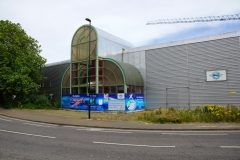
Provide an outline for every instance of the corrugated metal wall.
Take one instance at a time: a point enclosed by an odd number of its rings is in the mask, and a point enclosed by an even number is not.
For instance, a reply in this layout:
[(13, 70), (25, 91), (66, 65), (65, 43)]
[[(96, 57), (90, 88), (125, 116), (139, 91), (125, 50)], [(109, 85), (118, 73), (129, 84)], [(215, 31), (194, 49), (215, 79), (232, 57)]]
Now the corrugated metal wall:
[[(154, 108), (170, 106), (177, 107), (186, 107), (204, 104), (219, 104), (228, 105), (226, 104), (240, 105), (240, 46), (239, 37), (234, 37), (230, 38), (227, 38), (202, 42), (162, 48), (158, 48), (150, 50), (146, 50), (145, 59), (146, 57), (146, 78), (144, 77), (145, 81), (146, 95), (145, 93), (146, 101), (146, 106), (150, 108)], [(227, 74), (227, 81), (210, 82), (206, 82), (206, 70), (226, 70)], [(228, 94), (232, 91), (236, 91), (236, 94)]]
[(183, 97), (183, 99), (179, 99), (178, 94), (180, 90), (185, 89), (188, 85), (188, 78), (187, 80), (188, 70), (187, 60), (186, 47), (184, 46), (175, 46), (171, 47), (163, 48), (151, 50), (146, 51), (146, 95), (147, 107), (151, 107), (157, 108), (160, 106), (173, 105), (177, 100), (182, 103), (188, 103), (183, 100), (187, 98)]

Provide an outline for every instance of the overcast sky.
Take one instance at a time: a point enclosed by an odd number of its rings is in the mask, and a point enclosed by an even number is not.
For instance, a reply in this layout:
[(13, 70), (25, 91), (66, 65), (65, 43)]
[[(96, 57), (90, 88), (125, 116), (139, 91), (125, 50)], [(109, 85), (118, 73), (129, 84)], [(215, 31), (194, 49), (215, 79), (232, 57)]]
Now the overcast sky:
[(42, 47), (42, 51), (41, 55), (47, 59), (47, 63), (50, 63), (70, 59), (70, 49), (72, 36), (80, 26), (86, 24), (85, 18), (87, 17), (91, 19), (94, 26), (128, 41), (137, 47), (147, 45), (198, 37), (205, 36), (234, 31), (240, 31), (240, 21), (217, 22), (207, 23), (183, 24), (153, 25), (145, 25), (149, 21), (165, 18), (179, 18), (188, 17), (211, 16), (234, 14), (240, 13), (240, 0), (0, 0), (0, 20), (9, 20), (15, 23), (20, 23), (28, 34), (39, 41), (39, 43)]

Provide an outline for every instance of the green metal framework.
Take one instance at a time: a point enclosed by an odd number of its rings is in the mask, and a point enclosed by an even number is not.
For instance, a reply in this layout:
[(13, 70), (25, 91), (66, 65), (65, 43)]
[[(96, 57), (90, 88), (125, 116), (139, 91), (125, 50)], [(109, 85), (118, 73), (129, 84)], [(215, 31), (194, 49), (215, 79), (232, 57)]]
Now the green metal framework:
[[(120, 41), (116, 41), (119, 40), (113, 36), (100, 31), (92, 26), (86, 25), (82, 25), (75, 33), (72, 40), (71, 49), (71, 56), (70, 67), (66, 71), (63, 77), (61, 86), (63, 95), (68, 94), (88, 94), (88, 80), (90, 80), (90, 90), (89, 90), (91, 94), (104, 93), (143, 93), (143, 81), (139, 71), (132, 65), (116, 61), (112, 59), (108, 58), (104, 58), (103, 55), (108, 54), (112, 54), (114, 50), (119, 50), (123, 47), (125, 47), (125, 43), (122, 47)], [(104, 33), (106, 35), (100, 35)]]

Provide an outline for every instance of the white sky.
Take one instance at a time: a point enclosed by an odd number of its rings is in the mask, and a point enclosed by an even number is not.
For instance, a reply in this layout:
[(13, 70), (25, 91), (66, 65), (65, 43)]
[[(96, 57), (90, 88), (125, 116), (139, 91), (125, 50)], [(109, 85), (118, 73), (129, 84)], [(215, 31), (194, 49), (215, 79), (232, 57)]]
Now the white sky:
[(70, 49), (72, 36), (81, 25), (86, 24), (85, 18), (87, 17), (92, 20), (92, 25), (108, 32), (130, 42), (135, 46), (147, 45), (149, 41), (173, 34), (181, 32), (185, 30), (193, 29), (201, 25), (218, 28), (222, 26), (218, 23), (194, 24), (160, 25), (146, 25), (146, 22), (157, 19), (168, 18), (209, 16), (235, 14), (240, 12), (240, 0), (84, 0), (4, 0), (0, 0), (0, 20), (9, 20), (15, 23), (20, 23), (27, 33), (28, 34), (39, 41), (39, 43), (42, 47), (42, 51), (41, 55), (47, 59), (47, 63), (55, 62), (70, 59)]

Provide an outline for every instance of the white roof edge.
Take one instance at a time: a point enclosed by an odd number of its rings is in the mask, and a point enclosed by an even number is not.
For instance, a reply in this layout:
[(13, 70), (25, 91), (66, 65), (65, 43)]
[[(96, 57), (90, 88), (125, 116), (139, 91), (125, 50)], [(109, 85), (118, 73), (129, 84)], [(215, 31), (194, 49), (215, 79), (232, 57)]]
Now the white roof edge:
[(131, 53), (129, 52), (134, 52), (146, 50), (150, 50), (152, 49), (168, 47), (173, 46), (188, 44), (201, 42), (215, 40), (227, 38), (234, 37), (239, 37), (240, 35), (240, 31), (235, 31), (237, 32), (229, 32), (215, 35), (200, 37), (180, 41), (176, 41), (164, 43), (159, 44), (155, 45), (144, 46), (135, 48), (126, 49), (126, 52)]
[(62, 64), (69, 63), (70, 63), (70, 60), (63, 60), (65, 61), (55, 62), (46, 64), (45, 67), (48, 67)]

